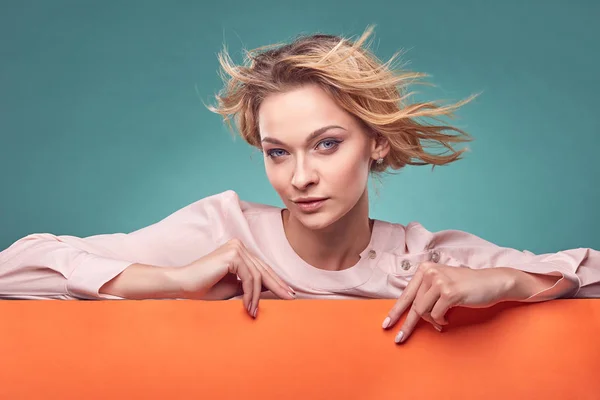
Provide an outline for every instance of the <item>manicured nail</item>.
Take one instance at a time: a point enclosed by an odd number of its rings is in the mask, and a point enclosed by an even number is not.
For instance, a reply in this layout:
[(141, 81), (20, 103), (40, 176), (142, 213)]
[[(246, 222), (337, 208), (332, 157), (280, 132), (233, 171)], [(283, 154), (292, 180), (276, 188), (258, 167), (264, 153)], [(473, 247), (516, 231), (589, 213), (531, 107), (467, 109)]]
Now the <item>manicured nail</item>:
[(288, 286), (289, 290), (290, 288), (291, 293), (293, 293), (293, 295), (296, 295), (296, 293), (292, 287)]
[(251, 307), (251, 303), (249, 303), (247, 307), (247, 310), (250, 314)]
[(290, 296), (295, 298), (296, 296), (296, 294), (291, 292), (288, 292), (288, 293)]
[(390, 317), (386, 317), (384, 321), (383, 320), (382, 328), (385, 329), (388, 327), (391, 321), (391, 318)]
[(434, 325), (435, 329), (439, 331), (440, 332), (442, 332), (442, 328), (440, 326)]
[(256, 318), (258, 309), (259, 308), (255, 308), (253, 314), (254, 318)]
[(400, 343), (404, 335), (405, 334), (401, 331), (400, 331), (395, 338), (395, 343)]

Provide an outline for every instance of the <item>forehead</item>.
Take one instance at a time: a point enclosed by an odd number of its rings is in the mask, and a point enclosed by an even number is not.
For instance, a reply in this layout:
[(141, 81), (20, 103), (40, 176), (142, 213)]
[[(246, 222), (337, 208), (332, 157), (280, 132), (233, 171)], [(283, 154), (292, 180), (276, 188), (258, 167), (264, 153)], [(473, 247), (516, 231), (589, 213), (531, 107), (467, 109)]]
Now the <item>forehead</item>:
[(351, 115), (343, 109), (322, 89), (315, 85), (307, 85), (284, 92), (267, 96), (259, 108), (259, 129), (261, 138), (267, 136), (288, 141), (293, 138), (302, 139), (315, 130), (324, 126), (335, 124), (347, 128), (353, 123)]

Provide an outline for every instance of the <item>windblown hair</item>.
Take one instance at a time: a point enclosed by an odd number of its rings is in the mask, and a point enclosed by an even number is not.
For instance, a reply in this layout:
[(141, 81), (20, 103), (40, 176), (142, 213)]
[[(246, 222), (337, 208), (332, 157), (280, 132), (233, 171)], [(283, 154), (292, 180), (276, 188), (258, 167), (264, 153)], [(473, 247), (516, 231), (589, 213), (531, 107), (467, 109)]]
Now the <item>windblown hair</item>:
[[(440, 117), (452, 117), (455, 110), (475, 96), (454, 104), (443, 106), (433, 102), (408, 102), (408, 98), (415, 93), (407, 91), (408, 84), (417, 83), (426, 74), (395, 69), (392, 65), (401, 52), (397, 52), (384, 64), (369, 49), (369, 44), (362, 46), (374, 29), (370, 25), (356, 42), (339, 36), (320, 34), (299, 37), (289, 44), (273, 44), (245, 52), (244, 66), (235, 66), (225, 48), (218, 56), (221, 67), (219, 74), (226, 86), (216, 95), (217, 106), (206, 106), (210, 111), (220, 114), (233, 133), (231, 121), (233, 116), (243, 139), (252, 146), (262, 149), (259, 131), (258, 111), (262, 101), (271, 94), (284, 92), (305, 84), (316, 84), (325, 91), (346, 111), (358, 119), (365, 127), (368, 134), (378, 138), (386, 138), (390, 145), (390, 150), (382, 164), (372, 163), (371, 172), (383, 172), (389, 168), (397, 170), (407, 165), (444, 165), (460, 159), (462, 154), (470, 149), (454, 150), (450, 144), (471, 141), (470, 135), (458, 128), (444, 124)], [(428, 154), (423, 147), (443, 147), (449, 150), (441, 154)], [(424, 119), (434, 119), (439, 124), (427, 123)]]

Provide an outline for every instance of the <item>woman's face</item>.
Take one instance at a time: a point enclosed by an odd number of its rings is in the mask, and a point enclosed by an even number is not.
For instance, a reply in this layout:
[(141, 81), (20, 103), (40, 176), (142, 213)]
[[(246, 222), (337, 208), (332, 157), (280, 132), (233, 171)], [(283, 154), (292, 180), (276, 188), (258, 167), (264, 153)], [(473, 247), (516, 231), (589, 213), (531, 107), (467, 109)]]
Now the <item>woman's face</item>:
[(374, 159), (385, 156), (387, 152), (378, 147), (375, 140), (367, 136), (365, 129), (357, 119), (337, 105), (335, 101), (317, 85), (306, 85), (283, 93), (274, 94), (265, 98), (259, 109), (259, 127), (264, 155), (266, 173), (270, 182), (292, 215), (305, 226), (312, 229), (322, 229), (337, 221), (353, 208), (366, 190), (370, 166)]

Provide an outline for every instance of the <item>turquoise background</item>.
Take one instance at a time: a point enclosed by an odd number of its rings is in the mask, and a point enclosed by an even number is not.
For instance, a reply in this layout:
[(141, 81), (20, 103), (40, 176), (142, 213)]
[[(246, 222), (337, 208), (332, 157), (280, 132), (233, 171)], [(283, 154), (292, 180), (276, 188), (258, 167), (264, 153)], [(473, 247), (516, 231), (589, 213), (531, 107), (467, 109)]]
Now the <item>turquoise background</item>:
[(149, 225), (197, 199), (232, 188), (245, 200), (282, 205), (266, 178), (260, 153), (238, 138), (234, 140), (220, 118), (203, 107), (221, 87), (216, 55), (225, 41), (236, 63), (242, 60), (240, 50), (293, 39), (296, 34), (320, 32), (358, 37), (369, 24), (376, 24), (373, 50), (383, 60), (402, 48), (411, 69), (426, 72), (437, 88), (421, 89), (423, 98), (455, 101), (480, 91), (482, 95), (459, 112), (455, 123), (475, 137), (464, 160), (431, 171), (431, 167), (409, 167), (397, 175), (386, 177), (371, 198), (372, 216), (395, 222), (421, 221), (429, 230), (462, 229), (501, 245), (543, 253), (578, 247), (600, 248), (600, 188), (598, 95), (600, 91), (599, 66), (600, 3), (595, 1), (342, 1), (132, 1), (30, 1), (0, 1), (0, 250), (28, 233), (47, 232), (80, 236), (130, 231)]

